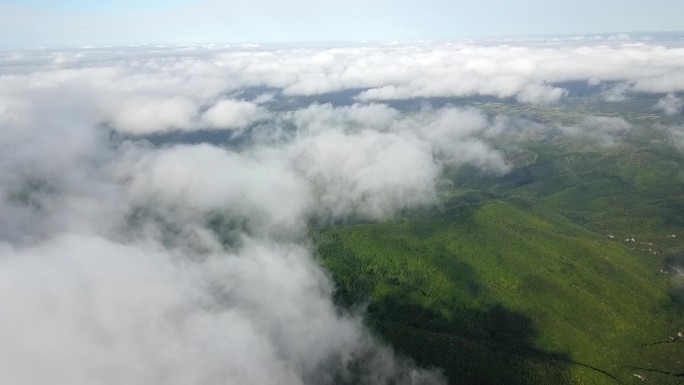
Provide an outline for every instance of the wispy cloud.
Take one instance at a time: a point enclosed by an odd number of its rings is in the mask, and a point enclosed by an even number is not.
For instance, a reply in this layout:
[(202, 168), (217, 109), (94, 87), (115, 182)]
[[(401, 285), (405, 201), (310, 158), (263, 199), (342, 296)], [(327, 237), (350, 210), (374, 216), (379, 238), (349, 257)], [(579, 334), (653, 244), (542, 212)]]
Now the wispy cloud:
[(673, 115), (680, 114), (684, 108), (684, 100), (671, 93), (659, 100), (654, 106), (654, 108), (662, 111), (667, 115)]

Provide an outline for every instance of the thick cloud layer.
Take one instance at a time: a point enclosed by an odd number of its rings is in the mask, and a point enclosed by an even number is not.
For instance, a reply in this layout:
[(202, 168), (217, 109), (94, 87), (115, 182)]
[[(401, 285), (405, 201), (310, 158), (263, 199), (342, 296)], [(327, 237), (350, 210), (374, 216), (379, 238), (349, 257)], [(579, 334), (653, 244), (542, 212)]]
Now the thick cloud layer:
[[(396, 357), (366, 333), (358, 317), (340, 314), (331, 301), (331, 282), (314, 262), (309, 249), (301, 241), (306, 221), (315, 204), (313, 183), (323, 186), (328, 183), (316, 170), (298, 169), (289, 162), (299, 158), (301, 143), (284, 150), (274, 148), (238, 153), (208, 145), (153, 148), (130, 142), (108, 142), (107, 136), (91, 127), (74, 135), (86, 141), (62, 150), (56, 141), (41, 142), (4, 153), (0, 167), (3, 171), (0, 243), (2, 302), (8, 310), (0, 323), (3, 342), (0, 377), (4, 383), (31, 384), (47, 381), (58, 384), (128, 383), (133, 384), (188, 383), (233, 384), (316, 384), (356, 378), (365, 383), (429, 383), (440, 380), (436, 373), (422, 371)], [(379, 174), (372, 169), (390, 161), (397, 150), (387, 150), (360, 165), (343, 171), (339, 178), (353, 178), (359, 192), (324, 193), (319, 202), (346, 209), (336, 201), (353, 202), (357, 194), (374, 194), (378, 190), (412, 185), (402, 180), (370, 181)], [(408, 193), (384, 208), (375, 200), (361, 200), (354, 207), (362, 211), (367, 204), (372, 215), (388, 214), (393, 207), (423, 201)], [(44, 132), (39, 126), (2, 139), (5, 151)], [(66, 134), (72, 129), (58, 124), (44, 130)], [(363, 136), (340, 139), (361, 144)]]
[(681, 110), (676, 93), (684, 91), (684, 47), (645, 42), (581, 40), (562, 44), (539, 41), (481, 45), (467, 42), (408, 44), (354, 45), (339, 48), (235, 47), (150, 47), (119, 49), (85, 49), (59, 52), (45, 51), (8, 52), (0, 55), (0, 64), (5, 75), (0, 79), (0, 124), (25, 125), (36, 115), (36, 104), (70, 103), (81, 108), (83, 114), (93, 114), (100, 122), (122, 132), (140, 134), (171, 130), (240, 129), (267, 117), (267, 111), (258, 105), (270, 99), (267, 91), (247, 101), (237, 93), (247, 87), (263, 87), (276, 90), (286, 96), (309, 96), (355, 89), (358, 101), (389, 100), (437, 97), (464, 97), (480, 95), (517, 99), (521, 103), (555, 104), (572, 93), (562, 85), (568, 82), (581, 82), (604, 87), (606, 101), (620, 101), (630, 92), (671, 93), (655, 106), (671, 114)]
[[(440, 383), (439, 372), (421, 369), (380, 343), (364, 328), (361, 315), (344, 313), (332, 304), (332, 281), (314, 260), (306, 234), (312, 219), (318, 222), (389, 218), (401, 211), (436, 203), (442, 170), (467, 164), (496, 176), (510, 170), (504, 150), (494, 144), (498, 138), (528, 138), (543, 130), (611, 146), (633, 126), (620, 118), (590, 117), (575, 125), (544, 125), (485, 113), (473, 108), (425, 106), (406, 112), (374, 100), (483, 95), (517, 99), (520, 103), (553, 104), (571, 94), (559, 83), (569, 81), (608, 82), (621, 97), (633, 91), (670, 93), (654, 106), (668, 113), (682, 110), (676, 92), (684, 91), (682, 49), (655, 45), (623, 43), (584, 46), (539, 44), (488, 46), (465, 43), (397, 44), (335, 48), (153, 47), (10, 52), (0, 53), (0, 301), (6, 311), (0, 321), (0, 382), (15, 384), (225, 384)], [(163, 133), (201, 133), (221, 129), (232, 139), (229, 143), (152, 145), (146, 138)], [(319, 95), (343, 90), (353, 97), (345, 104), (310, 103), (304, 96)]]
[[(439, 373), (417, 369), (411, 362), (397, 357), (364, 329), (360, 316), (343, 314), (331, 303), (332, 282), (315, 262), (304, 238), (307, 222), (313, 214), (337, 218), (352, 215), (380, 218), (406, 207), (433, 202), (435, 178), (439, 168), (427, 143), (413, 143), (409, 137), (389, 132), (336, 130), (306, 133), (285, 142), (252, 147), (238, 151), (210, 145), (152, 147), (144, 141), (121, 138), (110, 130), (139, 134), (198, 126), (205, 121), (210, 127), (241, 128), (267, 112), (253, 103), (219, 96), (218, 88), (193, 88), (168, 75), (87, 66), (73, 69), (39, 69), (30, 73), (4, 76), (0, 145), (0, 248), (1, 302), (6, 311), (0, 322), (0, 383), (116, 384), (319, 384), (344, 382), (413, 384), (441, 382)], [(415, 177), (402, 177), (407, 168), (415, 170)]]

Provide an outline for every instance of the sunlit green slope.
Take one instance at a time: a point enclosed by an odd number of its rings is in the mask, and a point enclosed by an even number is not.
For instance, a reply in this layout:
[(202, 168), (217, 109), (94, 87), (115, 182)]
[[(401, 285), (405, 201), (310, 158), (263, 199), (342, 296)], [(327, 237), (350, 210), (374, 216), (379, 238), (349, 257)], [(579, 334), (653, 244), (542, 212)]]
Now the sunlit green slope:
[(514, 203), (497, 201), (479, 205), (457, 206), (429, 215), (380, 224), (365, 224), (330, 228), (316, 236), (319, 254), (339, 285), (339, 300), (348, 304), (368, 299), (370, 318), (380, 332), (398, 348), (424, 364), (443, 367), (454, 383), (612, 383), (612, 379), (598, 369), (625, 381), (636, 372), (627, 367), (674, 367), (677, 363), (673, 356), (671, 362), (656, 349), (645, 349), (638, 346), (667, 339), (674, 332), (667, 293), (668, 279), (647, 262), (637, 258), (619, 243), (590, 232), (560, 216), (535, 213)]
[(337, 302), (352, 309), (366, 305), (373, 328), (399, 350), (425, 365), (442, 367), (453, 384), (674, 384), (684, 379), (684, 339), (677, 334), (684, 331), (683, 295), (672, 284), (673, 271), (668, 269), (668, 261), (681, 254), (684, 225), (684, 157), (670, 144), (664, 131), (653, 127), (629, 133), (618, 146), (603, 148), (576, 139), (530, 140), (518, 143), (510, 159), (522, 159), (513, 171), (502, 177), (486, 176), (466, 167), (447, 172), (443, 203), (437, 208), (406, 214), (390, 222), (340, 225), (313, 230), (318, 256), (337, 282)]

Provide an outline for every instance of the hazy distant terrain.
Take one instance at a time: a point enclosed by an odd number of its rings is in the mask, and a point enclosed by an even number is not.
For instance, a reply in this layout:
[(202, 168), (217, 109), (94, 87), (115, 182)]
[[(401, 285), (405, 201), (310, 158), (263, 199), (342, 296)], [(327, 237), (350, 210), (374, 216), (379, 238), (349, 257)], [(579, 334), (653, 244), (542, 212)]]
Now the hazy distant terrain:
[(684, 52), (680, 39), (602, 35), (571, 38), (294, 46), (146, 46), (0, 51), (0, 302), (6, 310), (0, 318), (0, 384), (110, 384), (678, 384), (684, 374)]

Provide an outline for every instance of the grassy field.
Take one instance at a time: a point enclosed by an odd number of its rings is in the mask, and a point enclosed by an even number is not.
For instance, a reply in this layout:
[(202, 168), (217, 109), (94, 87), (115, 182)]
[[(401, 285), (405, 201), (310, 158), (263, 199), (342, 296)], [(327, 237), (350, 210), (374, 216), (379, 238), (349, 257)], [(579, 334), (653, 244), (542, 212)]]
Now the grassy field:
[(385, 223), (350, 224), (311, 229), (321, 263), (330, 271), (338, 287), (336, 299), (340, 305), (350, 308), (366, 305), (370, 325), (398, 350), (427, 366), (442, 367), (452, 384), (676, 384), (684, 380), (684, 341), (676, 334), (684, 331), (684, 314), (681, 291), (672, 285), (672, 262), (681, 259), (684, 234), (684, 184), (681, 155), (671, 146), (660, 144), (661, 131), (653, 130), (629, 135), (623, 145), (610, 149), (598, 149), (562, 139), (547, 143), (528, 141), (521, 147), (535, 159), (503, 177), (491, 178), (464, 167), (446, 174), (450, 182), (440, 207), (409, 214)]

